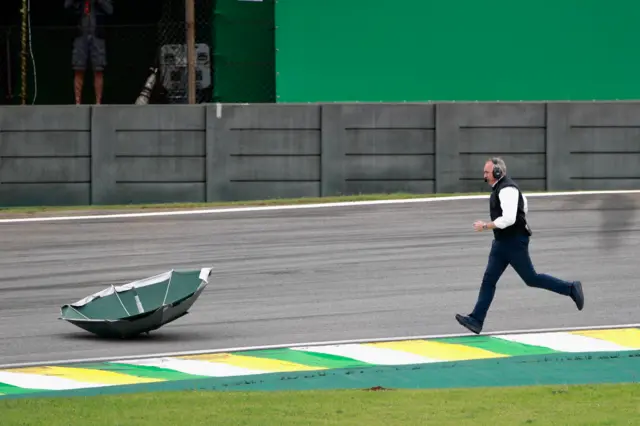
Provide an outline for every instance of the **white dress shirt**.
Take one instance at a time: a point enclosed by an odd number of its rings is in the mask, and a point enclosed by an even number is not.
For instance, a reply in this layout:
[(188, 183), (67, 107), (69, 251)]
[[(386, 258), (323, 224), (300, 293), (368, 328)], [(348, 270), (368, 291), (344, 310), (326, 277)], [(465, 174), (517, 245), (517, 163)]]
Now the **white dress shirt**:
[[(514, 187), (507, 187), (500, 190), (499, 195), (502, 211), (502, 215), (493, 221), (497, 228), (503, 229), (514, 224), (515, 223), (518, 204), (518, 190)], [(527, 198), (523, 195), (525, 217), (528, 212), (528, 207)]]

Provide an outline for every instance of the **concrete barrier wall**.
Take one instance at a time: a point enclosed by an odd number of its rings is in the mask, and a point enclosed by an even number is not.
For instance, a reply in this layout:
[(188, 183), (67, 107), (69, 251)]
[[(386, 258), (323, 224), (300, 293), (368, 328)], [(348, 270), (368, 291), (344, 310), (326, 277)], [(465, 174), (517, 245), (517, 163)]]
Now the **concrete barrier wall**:
[(525, 190), (640, 189), (640, 103), (613, 103), (323, 104), (190, 105), (104, 106), (33, 106), (0, 108), (0, 205), (69, 205), (212, 201), (324, 196), (380, 192), (444, 193), (488, 190), (482, 179), (483, 160), (496, 154), (505, 158), (509, 171)]
[(0, 108), (0, 205), (6, 206), (21, 205), (85, 205), (91, 202), (92, 161), (91, 152), (91, 109), (67, 106), (27, 108), (12, 107)]
[(143, 108), (127, 107), (110, 107), (92, 108), (92, 138), (92, 203), (97, 204), (116, 204), (206, 201), (207, 169), (206, 112), (203, 107), (189, 106), (178, 108), (150, 105)]

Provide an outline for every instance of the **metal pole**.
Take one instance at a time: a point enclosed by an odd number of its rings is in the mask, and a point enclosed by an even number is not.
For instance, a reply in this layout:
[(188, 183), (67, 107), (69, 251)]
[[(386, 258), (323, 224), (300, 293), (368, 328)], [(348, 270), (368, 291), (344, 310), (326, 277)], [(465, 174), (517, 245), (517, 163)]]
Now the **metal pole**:
[(185, 0), (186, 24), (187, 63), (188, 85), (188, 104), (195, 104), (196, 100), (195, 93), (196, 93), (195, 68), (195, 10), (194, 0)]
[(24, 105), (26, 104), (27, 89), (27, 62), (26, 64), (27, 54), (27, 0), (23, 0), (22, 3), (21, 14), (22, 18), (21, 29), (21, 104)]

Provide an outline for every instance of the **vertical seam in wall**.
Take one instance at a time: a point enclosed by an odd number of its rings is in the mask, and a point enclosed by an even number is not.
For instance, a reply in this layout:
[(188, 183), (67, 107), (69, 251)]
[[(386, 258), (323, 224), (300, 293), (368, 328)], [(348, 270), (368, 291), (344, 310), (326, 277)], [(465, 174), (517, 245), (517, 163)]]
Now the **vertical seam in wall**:
[(204, 170), (205, 172), (203, 190), (202, 199), (205, 203), (209, 201), (208, 196), (210, 176), (209, 157), (210, 154), (209, 149), (209, 133), (208, 120), (209, 110), (210, 106), (205, 104), (201, 108), (201, 110), (204, 115), (204, 130), (203, 134), (204, 154)]
[(437, 129), (438, 127), (436, 123), (437, 119), (437, 107), (435, 103), (429, 103), (432, 107), (431, 112), (433, 127), (433, 159), (432, 163), (433, 183), (433, 188), (432, 193), (437, 193), (437, 178), (438, 180), (437, 171)]
[(544, 141), (545, 163), (544, 161), (545, 169), (544, 173), (545, 179), (545, 190), (548, 191), (549, 189), (549, 168), (548, 161), (549, 157), (548, 152), (548, 135), (549, 131), (548, 128), (548, 102), (544, 102)]
[(89, 106), (88, 122), (89, 134), (89, 138), (88, 142), (89, 146), (89, 178), (89, 201), (90, 205), (94, 205), (93, 187), (94, 183), (93, 174), (93, 154), (94, 156), (93, 147), (93, 116), (94, 106)]
[(318, 191), (319, 197), (323, 197), (324, 195), (323, 183), (324, 179), (323, 173), (324, 161), (323, 139), (324, 135), (323, 128), (324, 108), (324, 104), (320, 104), (318, 110), (318, 114), (319, 122), (318, 120), (319, 134), (319, 163), (318, 161), (319, 172)]
[[(3, 129), (2, 124), (3, 126), (4, 120), (2, 119), (0, 119), (0, 149), (1, 149), (3, 144)], [(0, 166), (0, 168), (3, 160), (3, 158), (1, 154), (0, 154)], [(2, 185), (2, 180), (0, 177), (0, 185)], [(3, 152), (0, 150), (0, 153)]]

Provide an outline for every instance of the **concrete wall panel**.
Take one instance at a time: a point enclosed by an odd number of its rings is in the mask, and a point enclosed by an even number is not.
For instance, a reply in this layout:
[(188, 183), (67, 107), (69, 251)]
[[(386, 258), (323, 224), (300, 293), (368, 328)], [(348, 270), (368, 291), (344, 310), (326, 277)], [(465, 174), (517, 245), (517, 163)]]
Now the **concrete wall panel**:
[(457, 117), (457, 123), (460, 128), (506, 128), (513, 127), (517, 128), (526, 127), (544, 127), (546, 122), (544, 103), (512, 103), (509, 102), (505, 103), (461, 103), (451, 104), (457, 106), (454, 110), (458, 112)]
[(90, 160), (86, 158), (12, 158), (3, 158), (0, 164), (0, 181), (3, 185), (9, 183), (90, 183)]
[(640, 126), (634, 127), (613, 127), (612, 126), (599, 128), (589, 127), (573, 127), (571, 130), (571, 136), (569, 143), (572, 154), (581, 153), (593, 153), (597, 152), (620, 153), (635, 153), (640, 152)]
[(568, 106), (568, 119), (572, 126), (582, 126), (595, 128), (602, 127), (621, 127), (632, 125), (637, 125), (640, 115), (640, 102), (566, 102), (561, 105)]
[(341, 167), (342, 193), (348, 194), (374, 192), (404, 192), (417, 189), (421, 191), (433, 192), (434, 183), (435, 123), (434, 109), (433, 105), (403, 104), (340, 105), (338, 112), (339, 123), (335, 138), (340, 144), (340, 152), (339, 159), (333, 159)]
[(204, 158), (206, 154), (205, 143), (205, 133), (204, 126), (202, 130), (162, 131), (116, 131), (115, 150), (115, 156), (160, 157), (183, 157), (187, 156)]
[(350, 180), (346, 182), (346, 193), (354, 195), (361, 194), (406, 193), (431, 194), (435, 192), (435, 181), (431, 180), (399, 180), (395, 181), (385, 180)]
[(91, 204), (90, 193), (90, 183), (30, 183), (24, 184), (14, 183), (12, 184), (0, 184), (0, 206), (7, 207), (32, 206), (87, 206)]
[(608, 180), (625, 179), (640, 179), (640, 148), (638, 152), (632, 153), (587, 153), (573, 154), (573, 164), (572, 170), (574, 179), (604, 179)]
[(206, 189), (204, 183), (195, 183), (188, 182), (184, 183), (118, 183), (118, 195), (119, 203), (124, 204), (166, 203), (204, 202)]
[[(113, 204), (130, 203), (132, 198), (131, 186), (123, 187), (122, 184), (156, 183), (153, 193), (143, 196), (140, 202), (145, 202), (149, 196), (158, 202), (168, 203), (185, 201), (185, 194), (181, 191), (175, 190), (175, 184), (183, 182), (194, 183), (203, 186), (206, 180), (205, 163), (206, 118), (205, 109), (197, 105), (188, 105), (177, 108), (171, 105), (148, 105), (143, 107), (132, 105), (124, 106), (101, 106), (93, 109), (92, 134), (92, 198), (94, 204)], [(200, 196), (189, 201), (206, 201)], [(167, 190), (163, 199), (161, 183)]]
[(346, 184), (346, 170), (345, 159), (347, 146), (346, 141), (346, 131), (342, 121), (344, 116), (343, 110), (347, 107), (339, 104), (328, 104), (322, 106), (321, 121), (321, 175), (320, 196), (337, 196), (347, 194), (348, 192)]
[(361, 155), (434, 155), (435, 151), (435, 129), (356, 129), (348, 130), (345, 150), (347, 154), (352, 155), (356, 154)]
[(203, 131), (205, 124), (205, 112), (201, 105), (146, 105), (142, 107), (135, 105), (101, 105), (93, 109), (94, 114), (99, 111), (103, 111), (109, 115), (114, 124), (111, 131), (156, 132), (160, 131), (171, 132), (196, 131)]
[(0, 157), (38, 157), (42, 158), (57, 157), (73, 157), (90, 158), (90, 131), (41, 131), (28, 132), (18, 131), (0, 131)]
[(461, 128), (459, 132), (459, 149), (461, 154), (476, 153), (483, 154), (487, 157), (495, 155), (502, 156), (506, 154), (536, 154), (545, 153), (545, 127), (533, 128), (475, 128)]
[(251, 182), (233, 181), (230, 186), (234, 201), (274, 199), (312, 197), (318, 197), (320, 192), (320, 181), (311, 181), (307, 182), (295, 181), (290, 181), (286, 182), (280, 181), (276, 182), (266, 181), (255, 181)]
[[(546, 187), (545, 128), (546, 104), (502, 103), (485, 104), (479, 103), (439, 105), (438, 113), (436, 157), (440, 148), (446, 155), (441, 162), (441, 167), (447, 170), (446, 179), (440, 192), (471, 191), (481, 191), (486, 190), (482, 175), (484, 163), (489, 157), (500, 156), (505, 160), (509, 173), (526, 188), (542, 190)], [(436, 182), (441, 178), (438, 172)]]
[(63, 106), (44, 106), (42, 107), (0, 107), (0, 204), (9, 206), (24, 205), (90, 205), (90, 119), (91, 109), (87, 107)]
[(428, 129), (434, 130), (435, 126), (434, 106), (431, 104), (401, 104), (389, 103), (379, 104), (375, 103), (373, 104), (338, 104), (341, 108), (341, 124), (348, 130), (357, 128), (362, 129)]
[(61, 105), (44, 105), (42, 106), (4, 106), (0, 107), (0, 131), (39, 132), (65, 131), (80, 132), (87, 132), (91, 130), (90, 119), (93, 109), (89, 106)]
[(364, 156), (350, 156), (346, 157), (347, 175), (347, 181), (364, 180), (389, 181), (402, 180), (406, 181), (413, 180), (434, 180), (433, 167), (433, 156), (429, 155), (402, 156), (386, 155)]
[(319, 160), (319, 156), (232, 156), (230, 161), (231, 167), (230, 179), (232, 182), (239, 181), (285, 181), (297, 182), (320, 181)]
[(205, 172), (205, 157), (150, 157), (146, 158), (136, 157), (120, 157), (116, 159), (117, 168), (118, 184), (123, 183), (139, 183), (143, 182), (156, 183), (176, 183), (181, 182), (204, 183), (206, 179)]
[(585, 190), (622, 189), (640, 188), (640, 104), (624, 102), (618, 103), (565, 103), (549, 107), (549, 137), (557, 147), (548, 152), (548, 156), (554, 167), (549, 172), (563, 177), (554, 185), (558, 188)]
[(491, 155), (505, 158), (509, 172), (525, 190), (616, 189), (640, 189), (640, 103), (522, 103), (513, 103), (222, 105), (72, 106), (0, 107), (0, 205), (68, 205), (210, 201), (305, 197), (381, 192), (488, 192), (488, 186), (482, 180), (482, 165)]
[(242, 130), (251, 129), (268, 130), (319, 129), (321, 121), (321, 108), (319, 105), (295, 104), (291, 105), (287, 104), (278, 105), (266, 104), (254, 104), (244, 105), (232, 104), (219, 107), (215, 105), (211, 106), (217, 118), (225, 120), (225, 128), (229, 130)]
[(234, 141), (231, 154), (236, 155), (268, 156), (275, 155), (289, 156), (308, 155), (319, 156), (321, 152), (320, 130), (318, 129), (266, 130), (248, 129), (241, 131), (234, 131), (231, 137)]
[(212, 105), (207, 107), (207, 132), (209, 181), (207, 194), (209, 200), (237, 200), (252, 199), (256, 193), (260, 199), (289, 197), (319, 196), (321, 139), (320, 138), (320, 107), (313, 105), (283, 105), (282, 109), (269, 105), (226, 105), (221, 107)]

